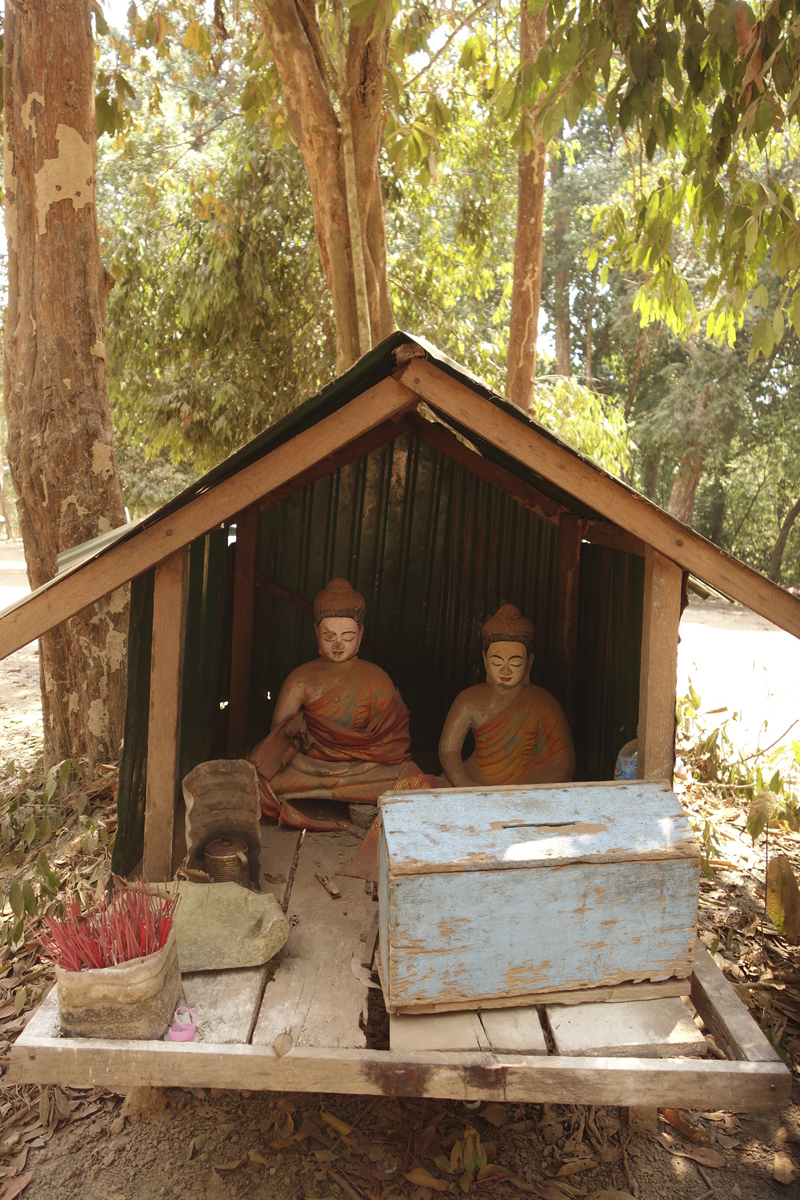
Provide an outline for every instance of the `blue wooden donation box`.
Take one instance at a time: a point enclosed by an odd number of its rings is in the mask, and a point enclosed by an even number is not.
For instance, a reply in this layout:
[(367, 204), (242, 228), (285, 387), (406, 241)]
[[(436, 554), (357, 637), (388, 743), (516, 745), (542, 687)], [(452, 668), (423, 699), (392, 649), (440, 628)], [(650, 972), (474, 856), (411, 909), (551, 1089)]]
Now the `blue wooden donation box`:
[(699, 890), (699, 848), (680, 804), (667, 783), (633, 781), (394, 793), (380, 799), (380, 970), (388, 1012), (417, 1013), (540, 1003), (587, 989), (584, 999), (646, 999), (662, 994), (688, 994), (692, 969)]

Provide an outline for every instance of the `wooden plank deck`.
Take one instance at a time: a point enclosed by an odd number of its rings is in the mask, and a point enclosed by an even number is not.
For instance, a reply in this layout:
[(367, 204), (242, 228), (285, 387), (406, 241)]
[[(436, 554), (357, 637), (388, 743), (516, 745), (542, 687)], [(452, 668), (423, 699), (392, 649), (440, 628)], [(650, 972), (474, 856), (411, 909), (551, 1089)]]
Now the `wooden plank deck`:
[[(80, 1086), (204, 1086), (274, 1090), (617, 1105), (778, 1109), (789, 1103), (791, 1076), (703, 947), (698, 942), (691, 1000), (730, 1060), (655, 1056), (669, 1051), (669, 1045), (625, 1047), (624, 1057), (608, 1056), (608, 1030), (598, 1029), (596, 1041), (570, 1054), (549, 1053), (538, 1007), (391, 1018), (390, 1051), (368, 1050), (361, 1025), (368, 991), (351, 969), (370, 959), (375, 904), (363, 882), (337, 874), (359, 843), (349, 834), (314, 834), (264, 827), (262, 871), (288, 882), (267, 885), (284, 903), (293, 927), (281, 961), (245, 970), (188, 975), (183, 979), (188, 1001), (198, 1018), (202, 1040), (191, 1043), (62, 1038), (58, 1030), (56, 994), (51, 992), (12, 1048), (9, 1081)], [(279, 1057), (272, 1043), (284, 1031), (292, 1034), (292, 1049)], [(324, 872), (342, 891), (334, 900), (315, 877)]]

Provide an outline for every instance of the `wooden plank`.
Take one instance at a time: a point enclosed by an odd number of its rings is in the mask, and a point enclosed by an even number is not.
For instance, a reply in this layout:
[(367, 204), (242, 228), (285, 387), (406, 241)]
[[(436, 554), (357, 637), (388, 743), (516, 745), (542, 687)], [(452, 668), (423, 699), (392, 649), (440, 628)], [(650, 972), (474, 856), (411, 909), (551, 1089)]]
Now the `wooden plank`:
[(284, 826), (266, 824), (262, 818), (261, 829), (260, 886), (262, 892), (269, 892), (274, 895), (285, 910), (296, 855), (303, 831)]
[(638, 753), (637, 777), (644, 780), (673, 779), (675, 752), (675, 714), (682, 571), (676, 564), (648, 546), (645, 556), (645, 573), (640, 675)]
[(78, 1087), (147, 1085), (191, 1088), (196, 1086), (274, 1091), (403, 1096), (592, 1105), (655, 1105), (701, 1109), (783, 1109), (790, 1102), (791, 1076), (784, 1064), (704, 1060), (616, 1058), (569, 1058), (481, 1053), (421, 1053), (299, 1046), (278, 1059), (272, 1046), (120, 1041), (35, 1037), (31, 1031), (35, 1018), (12, 1047), (8, 1083), (64, 1084)]
[(257, 461), (243, 467), (236, 474), (199, 495), (188, 504), (137, 533), (127, 541), (114, 545), (98, 558), (57, 576), (38, 591), (0, 614), (0, 660), (161, 561), (180, 548), (297, 477), (327, 457), (339, 451), (359, 437), (416, 403), (416, 395), (399, 381), (389, 376), (306, 430), (300, 432)]
[(441, 1052), (458, 1051), (472, 1052), (492, 1049), (477, 1011), (465, 1011), (438, 1015), (416, 1016), (390, 1015), (390, 1047), (393, 1052), (437, 1051)]
[(229, 758), (244, 758), (249, 748), (249, 722), (256, 564), (259, 532), (259, 512), (257, 506), (250, 506), (237, 516), (233, 596), (230, 686), (229, 691), (227, 749)]
[(186, 599), (188, 583), (188, 550), (184, 546), (158, 566), (155, 575), (149, 711), (143, 869), (144, 879), (153, 882), (172, 877), (175, 806), (179, 791), (179, 766)]
[(413, 1015), (474, 1010), (482, 1013), (486, 1011), (524, 1009), (535, 1001), (536, 1005), (558, 1004), (563, 1005), (580, 1005), (588, 1003), (617, 1003), (625, 1001), (662, 999), (690, 995), (692, 981), (688, 978), (672, 978), (659, 982), (646, 981), (588, 988), (554, 989), (543, 991), (532, 996), (497, 996), (486, 999), (423, 1003), (407, 1006), (400, 1004), (390, 1010), (402, 1015)]
[(253, 1030), (263, 994), (269, 966), (265, 965), (250, 968), (190, 973), (182, 976), (187, 1005), (194, 1012), (202, 1040), (207, 1044), (221, 1045), (248, 1043)]
[[(338, 872), (362, 843), (349, 834), (306, 832), (301, 847), (287, 914), (297, 922), (292, 927), (281, 964), (266, 989), (253, 1037), (253, 1044), (271, 1046), (279, 1033), (290, 1032), (295, 1045), (325, 1047), (362, 1047), (367, 1043), (360, 1019), (366, 1019), (367, 989), (353, 974), (350, 961), (354, 954), (360, 964), (362, 929), (373, 902), (367, 894), (363, 880), (341, 876)], [(316, 878), (318, 871), (334, 880), (342, 895), (334, 900)]]
[(628, 553), (643, 557), (645, 553), (645, 543), (622, 527), (608, 522), (592, 520), (586, 520), (583, 524), (583, 538), (590, 543), (602, 545)]
[(607, 519), (623, 527), (667, 557), (792, 634), (800, 637), (800, 602), (795, 597), (717, 547), (575, 451), (512, 416), (438, 368), (435, 364), (415, 357), (398, 376), (435, 409), (474, 432)]
[(666, 999), (610, 1004), (585, 1004), (569, 1007), (548, 1005), (547, 1014), (556, 1049), (560, 1055), (610, 1057), (672, 1057), (680, 1055), (704, 1055), (708, 1052), (705, 1040), (681, 999)]
[(557, 696), (566, 714), (570, 727), (574, 729), (575, 715), (575, 695), (578, 642), (578, 623), (580, 559), (583, 521), (574, 514), (563, 514), (559, 522), (556, 573), (556, 594), (554, 615), (556, 676), (559, 690)]
[(425, 419), (409, 410), (399, 422), (400, 428), (439, 451), (480, 478), (505, 492), (527, 508), (550, 521), (558, 522), (561, 516), (567, 509), (502, 467), (495, 464), (467, 446), (442, 425)]
[(547, 1044), (537, 1008), (533, 1006), (522, 1008), (482, 1011), (479, 1016), (493, 1051), (500, 1053), (515, 1053), (531, 1055), (548, 1054)]
[(695, 950), (691, 995), (692, 1002), (719, 1046), (733, 1059), (754, 1062), (779, 1062), (780, 1058), (735, 992), (704, 946), (698, 941)]

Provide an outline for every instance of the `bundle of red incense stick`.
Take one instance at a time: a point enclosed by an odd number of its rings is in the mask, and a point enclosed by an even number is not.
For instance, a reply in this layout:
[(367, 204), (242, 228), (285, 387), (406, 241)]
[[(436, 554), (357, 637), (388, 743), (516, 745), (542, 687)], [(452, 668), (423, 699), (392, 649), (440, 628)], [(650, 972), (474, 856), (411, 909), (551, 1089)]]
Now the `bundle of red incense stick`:
[(99, 901), (92, 899), (83, 913), (77, 896), (66, 903), (63, 918), (45, 918), (46, 931), (39, 935), (39, 941), (44, 955), (64, 970), (76, 972), (83, 970), (117, 965), (155, 952), (164, 946), (171, 930), (179, 897), (163, 893), (155, 894), (142, 879), (128, 890), (120, 891)]

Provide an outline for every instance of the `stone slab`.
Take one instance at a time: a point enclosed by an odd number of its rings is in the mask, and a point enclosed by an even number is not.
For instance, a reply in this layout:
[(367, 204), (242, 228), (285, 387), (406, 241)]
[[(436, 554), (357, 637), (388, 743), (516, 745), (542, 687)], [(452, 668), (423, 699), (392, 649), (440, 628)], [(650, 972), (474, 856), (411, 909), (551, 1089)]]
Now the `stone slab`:
[(557, 1053), (566, 1056), (643, 1057), (701, 1056), (706, 1054), (706, 1042), (683, 1001), (678, 998), (605, 1004), (596, 1003), (571, 1006), (549, 1005), (546, 1009)]
[(176, 911), (175, 924), (177, 936), (179, 964), (182, 973), (260, 966), (271, 958), (282, 948), (288, 937), (289, 925), (275, 895), (252, 892), (232, 882), (201, 884), (182, 881), (177, 885), (181, 899)]

